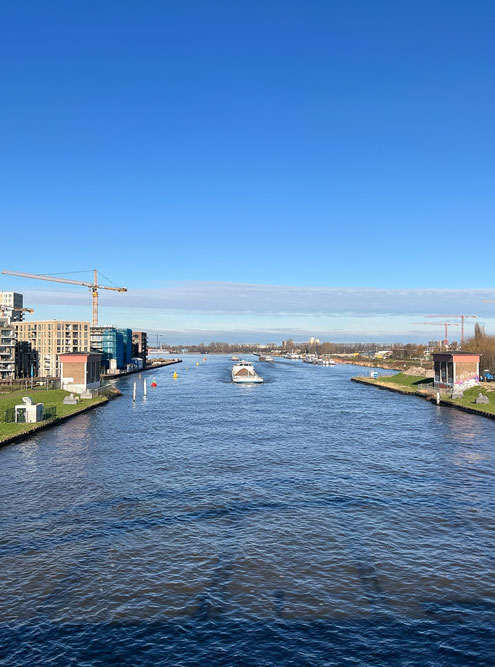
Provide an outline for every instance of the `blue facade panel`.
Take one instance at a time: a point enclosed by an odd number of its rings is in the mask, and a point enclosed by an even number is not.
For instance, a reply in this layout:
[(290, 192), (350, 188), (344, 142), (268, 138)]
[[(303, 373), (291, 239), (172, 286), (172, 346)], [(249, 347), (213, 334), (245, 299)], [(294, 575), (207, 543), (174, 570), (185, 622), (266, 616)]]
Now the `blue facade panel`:
[(116, 365), (118, 369), (126, 369), (127, 365), (131, 363), (132, 355), (132, 329), (118, 329), (114, 327), (92, 327), (91, 345), (93, 349), (102, 353), (102, 366), (108, 369), (110, 366), (110, 360), (116, 360)]
[(123, 367), (125, 367), (131, 363), (132, 355), (132, 329), (118, 329), (117, 331), (121, 334), (122, 338), (122, 344), (123, 352), (122, 350), (123, 358)]

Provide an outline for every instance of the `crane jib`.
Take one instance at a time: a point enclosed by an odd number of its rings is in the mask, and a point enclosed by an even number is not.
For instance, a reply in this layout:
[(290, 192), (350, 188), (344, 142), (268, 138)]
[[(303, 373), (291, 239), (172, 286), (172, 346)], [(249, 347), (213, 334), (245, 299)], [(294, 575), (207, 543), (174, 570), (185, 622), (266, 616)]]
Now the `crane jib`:
[(102, 289), (120, 292), (127, 292), (127, 288), (123, 287), (115, 287), (103, 285), (99, 285), (97, 281), (97, 270), (94, 270), (94, 275), (95, 279), (93, 283), (83, 281), (79, 281), (63, 278), (59, 278), (42, 274), (34, 274), (7, 270), (3, 270), (1, 273), (14, 276), (68, 284), (88, 287), (92, 293), (93, 307), (93, 314), (92, 321), (94, 326), (98, 326), (98, 290)]

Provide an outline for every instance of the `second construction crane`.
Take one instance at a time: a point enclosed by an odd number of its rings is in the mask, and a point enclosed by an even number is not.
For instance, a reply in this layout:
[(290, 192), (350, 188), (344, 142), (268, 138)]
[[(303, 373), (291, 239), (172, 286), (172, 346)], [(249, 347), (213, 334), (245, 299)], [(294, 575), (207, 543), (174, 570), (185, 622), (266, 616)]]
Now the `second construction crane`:
[(465, 335), (465, 318), (477, 318), (477, 315), (466, 315), (462, 314), (460, 315), (427, 315), (424, 317), (433, 318), (444, 318), (442, 319), (451, 318), (459, 318), (461, 321), (461, 346), (464, 345)]
[(92, 296), (92, 326), (98, 326), (98, 290), (103, 289), (121, 292), (127, 292), (127, 288), (123, 287), (117, 287), (102, 285), (98, 284), (98, 276), (96, 268), (94, 271), (94, 282), (90, 283), (90, 282), (79, 281), (42, 274), (34, 274), (7, 270), (3, 270), (2, 273), (4, 274), (27, 278), (63, 283), (88, 287)]
[[(440, 324), (444, 327), (444, 337), (443, 344), (446, 349), (449, 345), (448, 336), (448, 327), (453, 326), (459, 326), (458, 323), (446, 322), (443, 322), (439, 323)], [(430, 326), (437, 326), (437, 323), (427, 322), (419, 322), (415, 324)]]
[(26, 312), (33, 313), (34, 309), (30, 308), (20, 307), (8, 306), (4, 304), (0, 304), (0, 314), (5, 317), (6, 313), (9, 317), (14, 313), (21, 313), (20, 317), (23, 318), (22, 313)]

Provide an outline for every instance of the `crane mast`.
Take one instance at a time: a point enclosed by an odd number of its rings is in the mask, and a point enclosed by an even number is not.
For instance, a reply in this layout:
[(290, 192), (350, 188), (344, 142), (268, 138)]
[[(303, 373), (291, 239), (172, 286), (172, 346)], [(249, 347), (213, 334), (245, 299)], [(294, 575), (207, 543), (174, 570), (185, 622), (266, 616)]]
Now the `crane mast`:
[[(446, 348), (449, 346), (448, 335), (448, 327), (453, 326), (459, 326), (458, 323), (446, 322), (443, 322), (438, 324), (441, 324), (444, 328), (444, 339), (443, 343)], [(435, 323), (427, 322), (429, 323), (423, 322), (419, 323), (419, 322), (415, 324), (417, 324), (427, 326), (437, 326), (437, 324)]]
[(427, 315), (424, 317), (433, 318), (459, 318), (461, 321), (461, 345), (463, 347), (465, 338), (464, 334), (465, 330), (465, 318), (477, 318), (477, 315), (468, 315), (462, 314), (460, 315)]
[(1, 272), (4, 274), (27, 278), (61, 283), (88, 287), (91, 293), (92, 299), (92, 326), (98, 326), (98, 311), (99, 289), (103, 289), (121, 292), (127, 292), (127, 288), (123, 287), (115, 287), (99, 284), (97, 271), (95, 268), (94, 273), (94, 280), (92, 283), (88, 282), (56, 277), (42, 274), (34, 274), (23, 272), (4, 270)]

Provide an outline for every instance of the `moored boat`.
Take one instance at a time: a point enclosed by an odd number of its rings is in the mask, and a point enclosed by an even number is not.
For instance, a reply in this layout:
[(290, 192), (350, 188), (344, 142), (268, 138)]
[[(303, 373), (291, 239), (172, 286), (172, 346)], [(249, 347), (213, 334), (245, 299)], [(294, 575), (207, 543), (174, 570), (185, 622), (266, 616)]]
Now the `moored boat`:
[(264, 382), (263, 378), (258, 375), (255, 370), (252, 363), (247, 361), (242, 360), (232, 366), (232, 381), (235, 383), (262, 383)]

